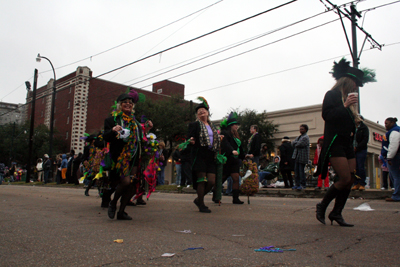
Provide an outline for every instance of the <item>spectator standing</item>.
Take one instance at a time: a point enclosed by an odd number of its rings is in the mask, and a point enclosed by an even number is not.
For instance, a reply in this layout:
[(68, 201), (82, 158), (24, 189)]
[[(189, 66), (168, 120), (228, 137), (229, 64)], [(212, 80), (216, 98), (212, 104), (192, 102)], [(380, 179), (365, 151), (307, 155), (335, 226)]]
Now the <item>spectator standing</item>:
[(44, 172), (44, 184), (47, 184), (49, 181), (49, 176), (51, 169), (51, 160), (49, 158), (48, 154), (44, 154), (43, 170)]
[(177, 187), (180, 187), (181, 179), (181, 166), (182, 168), (180, 149), (178, 144), (175, 148), (175, 150), (172, 155), (173, 158), (175, 162), (176, 174), (176, 183)]
[(4, 177), (5, 169), (5, 165), (4, 163), (0, 163), (0, 185), (2, 184)]
[(260, 154), (261, 148), (261, 137), (258, 132), (258, 126), (256, 125), (252, 125), (250, 128), (250, 132), (252, 135), (249, 140), (247, 145), (248, 151), (246, 158), (250, 159), (253, 162), (257, 163), (257, 168), (259, 165)]
[(37, 177), (38, 182), (44, 181), (43, 180), (43, 162), (41, 158), (38, 158), (36, 167), (37, 173), (38, 179)]
[(72, 175), (71, 180), (75, 185), (79, 185), (78, 173), (79, 167), (82, 161), (83, 156), (84, 155), (80, 152), (75, 158), (73, 161), (72, 168)]
[(381, 189), (382, 190), (386, 190), (389, 188), (388, 177), (390, 182), (390, 187), (394, 189), (394, 187), (392, 179), (389, 173), (388, 164), (385, 158), (381, 155), (380, 155), (378, 159), (381, 165), (382, 174)]
[(366, 180), (365, 162), (367, 157), (367, 145), (369, 137), (369, 130), (367, 126), (363, 123), (364, 118), (360, 115), (360, 121), (356, 122), (356, 132), (354, 140), (354, 148), (356, 160), (356, 179), (353, 186), (351, 190), (358, 190), (362, 191), (365, 190)]
[(385, 121), (385, 127), (387, 131), (383, 138), (381, 154), (387, 159), (388, 164), (389, 172), (393, 180), (395, 190), (394, 191), (391, 198), (386, 198), (386, 201), (392, 202), (396, 202), (400, 201), (400, 148), (399, 150), (400, 142), (400, 127), (396, 124), (397, 118), (388, 117)]
[(73, 150), (71, 150), (69, 154), (68, 161), (67, 169), (66, 178), (68, 184), (72, 183), (72, 169), (73, 161), (75, 158), (75, 151)]
[(310, 146), (309, 137), (307, 134), (308, 130), (308, 126), (305, 124), (301, 124), (299, 130), (301, 135), (296, 138), (292, 143), (294, 150), (292, 157), (295, 161), (295, 186), (291, 189), (295, 189), (299, 190), (307, 188), (306, 187), (305, 166), (309, 162)]
[(264, 144), (261, 149), (260, 153), (260, 157), (259, 161), (260, 165), (260, 168), (263, 169), (269, 164), (268, 155), (268, 149), (267, 145)]
[(159, 141), (159, 147), (160, 159), (159, 157), (160, 165), (160, 171), (157, 172), (157, 184), (160, 185), (164, 185), (165, 183), (165, 178), (164, 174), (165, 168), (167, 165), (169, 156), (168, 154), (168, 150), (165, 149), (165, 144), (162, 140), (160, 143)]
[(16, 167), (16, 163), (14, 162), (12, 162), (12, 164), (9, 170), (10, 177), (10, 181), (13, 182), (14, 182), (15, 178)]
[[(323, 145), (324, 140), (324, 136), (323, 136), (318, 139), (316, 151), (315, 152), (313, 164), (316, 165), (318, 165), (319, 158)], [(324, 181), (324, 188), (326, 191), (329, 187), (329, 172), (324, 179), (322, 179), (321, 174), (318, 177), (317, 187), (314, 189), (319, 190), (323, 189), (322, 188), (322, 180), (325, 180)]]
[(293, 186), (293, 181), (292, 172), (294, 169), (294, 161), (292, 158), (293, 152), (294, 150), (291, 144), (290, 138), (286, 136), (284, 137), (283, 137), (281, 146), (279, 147), (281, 160), (280, 163), (280, 170), (285, 186), (285, 188), (292, 188)]

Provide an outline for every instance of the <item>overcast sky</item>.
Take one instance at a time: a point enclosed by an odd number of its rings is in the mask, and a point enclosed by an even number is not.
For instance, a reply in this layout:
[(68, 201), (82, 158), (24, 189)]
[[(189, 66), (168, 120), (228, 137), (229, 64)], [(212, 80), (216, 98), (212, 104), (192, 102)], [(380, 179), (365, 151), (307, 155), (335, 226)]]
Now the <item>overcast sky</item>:
[[(194, 100), (199, 96), (205, 97), (209, 102), (213, 119), (220, 119), (233, 108), (274, 111), (323, 103), (324, 94), (336, 83), (329, 72), (334, 60), (338, 61), (343, 56), (350, 60), (349, 49), (339, 16), (331, 11), (326, 13), (326, 6), (331, 6), (324, 0), (299, 0), (134, 64), (101, 77), (115, 82), (149, 90), (152, 83), (166, 79), (185, 85), (185, 99)], [(65, 1), (43, 0), (17, 0), (13, 1), (0, 1), (0, 46), (1, 64), (0, 79), (1, 83), (0, 100), (11, 103), (25, 103), (26, 92), (25, 81), (33, 82), (34, 68), (39, 70), (38, 86), (44, 86), (53, 76), (50, 65), (46, 60), (38, 63), (34, 60), (38, 53), (50, 59), (56, 69), (57, 79), (75, 71), (78, 66), (88, 66), (93, 72), (93, 76), (97, 76), (267, 10), (286, 3), (291, 0), (201, 0), (129, 0), (71, 0)], [(383, 124), (385, 117), (400, 117), (398, 76), (400, 56), (400, 2), (363, 12), (358, 22), (379, 44), (384, 45), (381, 51), (371, 48), (371, 43), (366, 42), (360, 58), (360, 66), (375, 69), (378, 82), (365, 85), (361, 90), (361, 112), (365, 118)], [(394, 2), (396, 0), (367, 0), (357, 3), (357, 10), (362, 11)], [(357, 29), (358, 50), (360, 50), (366, 34)], [(351, 35), (350, 21), (344, 17), (345, 26), (350, 39)], [(333, 4), (342, 5), (350, 1), (330, 0)], [(240, 45), (245, 40), (256, 39)], [(168, 72), (155, 77), (151, 77), (163, 72)]]

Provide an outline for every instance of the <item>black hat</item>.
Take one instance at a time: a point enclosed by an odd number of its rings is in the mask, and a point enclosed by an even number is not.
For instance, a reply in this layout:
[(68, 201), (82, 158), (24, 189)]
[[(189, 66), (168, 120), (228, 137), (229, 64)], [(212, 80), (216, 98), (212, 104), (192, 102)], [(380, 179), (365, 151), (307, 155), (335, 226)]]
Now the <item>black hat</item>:
[(128, 87), (129, 92), (128, 93), (124, 93), (120, 95), (117, 99), (117, 102), (120, 102), (126, 99), (130, 99), (136, 104), (139, 100), (139, 96), (137, 92), (133, 89)]
[(350, 62), (348, 60), (347, 62), (345, 58), (342, 58), (338, 63), (334, 62), (334, 65), (332, 69), (332, 76), (337, 80), (343, 77), (347, 77), (351, 78), (355, 81), (357, 86), (362, 87), (364, 83), (371, 82), (376, 82), (375, 75), (376, 77), (374, 70), (369, 69), (367, 68), (363, 68), (363, 70), (356, 68), (350, 66)]
[(228, 118), (223, 120), (220, 124), (221, 128), (225, 128), (231, 125), (238, 124), (239, 124), (238, 121), (238, 117), (236, 112), (231, 112), (228, 117)]
[(197, 99), (201, 101), (201, 103), (200, 104), (196, 106), (195, 111), (196, 114), (197, 112), (197, 110), (201, 108), (205, 108), (208, 112), (209, 110), (209, 106), (207, 100), (203, 97), (198, 97)]

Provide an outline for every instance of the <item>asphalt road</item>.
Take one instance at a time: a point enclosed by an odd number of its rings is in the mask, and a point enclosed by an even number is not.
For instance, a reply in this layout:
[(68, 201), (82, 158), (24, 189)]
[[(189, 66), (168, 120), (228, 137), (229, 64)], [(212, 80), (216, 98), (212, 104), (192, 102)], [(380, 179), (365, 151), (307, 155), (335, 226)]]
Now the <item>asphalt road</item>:
[[(100, 208), (100, 200), (93, 189), (90, 197), (85, 197), (81, 189), (2, 185), (0, 189), (0, 266), (7, 266), (220, 266), (399, 266), (400, 224), (400, 203), (388, 203), (382, 200), (371, 200), (349, 199), (343, 214), (346, 220), (357, 226), (350, 228), (320, 224), (315, 218), (315, 205), (318, 199), (263, 197), (252, 197), (250, 205), (232, 205), (230, 197), (223, 197), (223, 203), (220, 207), (211, 202), (211, 195), (206, 196), (206, 203), (213, 212), (209, 214), (200, 213), (193, 203), (194, 194), (153, 193), (146, 206), (128, 207), (126, 212), (133, 217), (133, 221), (124, 221), (112, 220), (107, 217), (107, 210)], [(254, 252), (254, 250), (266, 246), (273, 246), (285, 249), (297, 249), (280, 253)], [(374, 211), (357, 211), (352, 208), (367, 202)], [(163, 257), (163, 253), (174, 253), (174, 257)], [(115, 239), (123, 239), (123, 243), (114, 243)], [(188, 250), (184, 249), (199, 247), (204, 249)], [(190, 229), (190, 233), (178, 232)]]

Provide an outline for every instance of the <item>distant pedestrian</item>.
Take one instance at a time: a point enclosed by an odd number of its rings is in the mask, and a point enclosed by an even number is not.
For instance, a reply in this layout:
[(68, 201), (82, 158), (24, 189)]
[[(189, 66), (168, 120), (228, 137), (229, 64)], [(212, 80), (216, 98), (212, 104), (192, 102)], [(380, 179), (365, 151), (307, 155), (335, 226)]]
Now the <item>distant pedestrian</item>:
[(4, 163), (0, 163), (0, 186), (2, 183), (4, 178), (5, 170), (5, 165)]
[[(317, 147), (315, 151), (314, 159), (313, 163), (314, 165), (318, 165), (319, 158), (323, 145), (324, 140), (324, 136), (323, 136), (319, 138), (317, 142)], [(314, 189), (319, 190), (323, 189), (322, 188), (323, 183), (324, 184), (324, 188), (326, 191), (329, 187), (329, 174), (327, 174), (325, 178), (326, 179), (322, 179), (321, 175), (318, 176), (317, 187)], [(324, 180), (324, 183), (321, 181)]]
[(393, 201), (397, 202), (400, 201), (400, 148), (399, 150), (400, 144), (400, 128), (397, 124), (397, 118), (388, 117), (385, 121), (385, 127), (387, 131), (383, 138), (381, 154), (387, 159), (388, 164), (389, 172), (393, 180), (395, 190), (394, 191), (391, 198), (386, 198), (386, 201), (393, 202)]
[(258, 132), (258, 126), (256, 125), (252, 125), (250, 128), (250, 132), (252, 135), (248, 141), (248, 143), (247, 147), (248, 151), (246, 157), (248, 159), (253, 160), (251, 161), (257, 163), (257, 167), (259, 166), (259, 162), (261, 147), (261, 137)]
[(51, 169), (51, 160), (49, 158), (48, 154), (44, 154), (44, 161), (43, 165), (44, 177), (44, 184), (47, 184), (49, 181), (49, 177)]
[(361, 120), (356, 122), (356, 132), (354, 140), (354, 148), (356, 160), (356, 179), (352, 188), (352, 190), (357, 190), (361, 191), (365, 190), (366, 180), (365, 162), (367, 157), (367, 146), (369, 138), (369, 130), (363, 121), (365, 119), (360, 115)]
[(292, 189), (302, 190), (301, 189), (306, 189), (305, 165), (308, 164), (310, 151), (310, 144), (309, 137), (307, 134), (309, 128), (306, 124), (302, 124), (299, 129), (300, 135), (292, 143), (294, 150), (292, 157), (295, 161), (295, 185)]
[[(378, 159), (381, 165), (382, 176), (381, 185), (381, 190), (387, 190), (389, 187), (394, 189), (393, 181), (390, 175), (389, 174), (388, 164), (386, 159), (381, 155), (380, 155)], [(388, 182), (389, 179), (389, 184)]]
[(180, 187), (181, 179), (181, 167), (182, 163), (181, 160), (181, 156), (180, 152), (179, 145), (177, 145), (172, 155), (173, 159), (175, 163), (176, 177), (176, 182), (177, 187)]
[(159, 142), (160, 160), (159, 158), (160, 164), (160, 171), (157, 172), (157, 184), (160, 185), (164, 185), (165, 183), (164, 178), (165, 180), (164, 172), (168, 162), (169, 154), (168, 150), (165, 149), (165, 143), (162, 141)]
[(37, 178), (38, 182), (44, 181), (43, 180), (43, 160), (40, 158), (37, 159), (37, 163), (36, 167), (38, 179)]
[(279, 148), (281, 161), (279, 166), (285, 186), (285, 188), (292, 188), (293, 186), (293, 182), (292, 171), (294, 170), (294, 166), (295, 164), (293, 159), (292, 158), (293, 152), (294, 150), (291, 144), (290, 138), (286, 136), (284, 137), (283, 137), (281, 146)]

